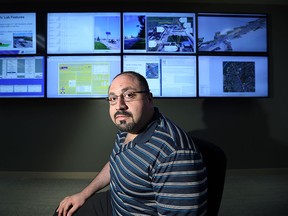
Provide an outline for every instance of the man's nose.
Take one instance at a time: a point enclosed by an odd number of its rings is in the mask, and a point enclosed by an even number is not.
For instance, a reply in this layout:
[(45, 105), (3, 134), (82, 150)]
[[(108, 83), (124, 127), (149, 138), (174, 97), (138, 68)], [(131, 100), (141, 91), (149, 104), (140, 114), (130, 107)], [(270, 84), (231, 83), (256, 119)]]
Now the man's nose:
[(119, 110), (123, 110), (128, 108), (126, 104), (123, 96), (119, 96), (116, 104), (116, 109)]

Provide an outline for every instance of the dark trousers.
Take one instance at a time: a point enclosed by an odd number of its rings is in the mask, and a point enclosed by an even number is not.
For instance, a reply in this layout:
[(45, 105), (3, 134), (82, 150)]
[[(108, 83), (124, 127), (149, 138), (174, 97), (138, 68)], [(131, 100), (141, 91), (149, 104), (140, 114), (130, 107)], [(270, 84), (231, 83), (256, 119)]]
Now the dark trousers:
[[(86, 201), (83, 205), (83, 206), (78, 209), (73, 215), (74, 216), (111, 216), (112, 214), (111, 201), (110, 190), (106, 190), (108, 191), (97, 193), (96, 193), (93, 195), (88, 199)], [(56, 211), (53, 216), (57, 216), (58, 214)]]

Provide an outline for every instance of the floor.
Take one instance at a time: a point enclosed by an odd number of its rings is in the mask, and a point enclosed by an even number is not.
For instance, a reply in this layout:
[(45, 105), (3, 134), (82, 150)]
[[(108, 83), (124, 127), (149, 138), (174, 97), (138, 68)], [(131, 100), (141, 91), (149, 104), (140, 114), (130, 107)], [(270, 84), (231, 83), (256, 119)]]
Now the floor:
[[(77, 192), (90, 182), (95, 173), (66, 173), (62, 174), (48, 173), (6, 173), (0, 172), (0, 216), (45, 216), (52, 215), (54, 210), (61, 199), (66, 196)], [(288, 169), (278, 169), (274, 170), (227, 170), (225, 186), (219, 216), (288, 216)]]

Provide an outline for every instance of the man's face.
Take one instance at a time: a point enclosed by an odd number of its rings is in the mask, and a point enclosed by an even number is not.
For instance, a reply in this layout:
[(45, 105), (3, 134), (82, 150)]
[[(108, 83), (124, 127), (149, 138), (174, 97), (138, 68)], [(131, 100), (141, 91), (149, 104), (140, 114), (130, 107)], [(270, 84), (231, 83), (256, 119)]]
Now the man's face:
[[(148, 93), (141, 93), (129, 94), (131, 93), (144, 90), (141, 86), (139, 82), (133, 75), (129, 74), (124, 74), (119, 76), (113, 80), (109, 89), (109, 96), (114, 96), (116, 99), (116, 103), (112, 105), (111, 103), (109, 111), (111, 119), (118, 128), (119, 130), (124, 131), (135, 134), (139, 133), (146, 125), (149, 121), (153, 112), (154, 108), (152, 100), (152, 96)], [(132, 99), (127, 101), (126, 102), (124, 98), (127, 92), (129, 93), (128, 98), (130, 95)]]

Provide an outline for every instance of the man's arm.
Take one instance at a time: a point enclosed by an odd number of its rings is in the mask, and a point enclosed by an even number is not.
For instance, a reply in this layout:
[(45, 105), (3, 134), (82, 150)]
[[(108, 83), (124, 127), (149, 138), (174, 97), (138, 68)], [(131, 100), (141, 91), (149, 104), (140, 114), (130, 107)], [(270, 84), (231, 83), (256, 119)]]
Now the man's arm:
[(170, 216), (189, 215), (193, 216), (204, 215), (206, 211), (207, 197), (207, 177), (206, 169), (199, 153), (192, 150), (179, 150), (166, 157), (165, 161), (162, 161), (157, 167), (153, 178), (154, 190), (156, 195), (156, 199), (158, 214)]
[(71, 216), (78, 208), (82, 206), (87, 199), (96, 192), (102, 189), (109, 184), (110, 180), (110, 164), (108, 161), (105, 166), (103, 168), (90, 184), (80, 192), (71, 196), (69, 196), (65, 198), (61, 201), (59, 206), (57, 210), (58, 214), (58, 216)]

